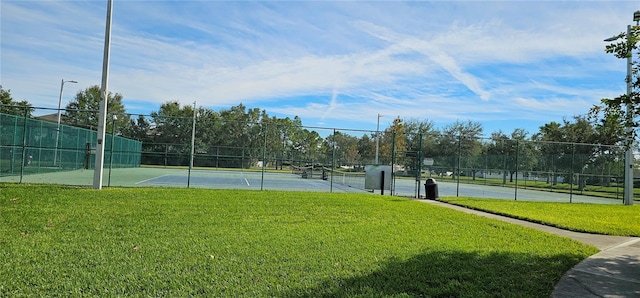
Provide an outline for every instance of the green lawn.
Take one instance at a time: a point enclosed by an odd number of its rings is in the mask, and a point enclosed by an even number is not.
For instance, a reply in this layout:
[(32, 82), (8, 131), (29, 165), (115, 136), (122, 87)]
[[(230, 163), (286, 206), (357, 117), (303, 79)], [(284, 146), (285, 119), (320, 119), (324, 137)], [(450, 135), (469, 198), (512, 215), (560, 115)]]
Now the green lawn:
[(367, 194), (346, 194), (159, 188), (108, 188), (101, 190), (67, 186), (0, 184), (0, 282), (0, 297), (67, 296), (138, 296), (351, 297), (403, 297), (420, 296), (443, 297), (548, 297), (560, 277), (574, 265), (598, 250), (576, 241), (505, 223), (411, 200)]
[(622, 236), (640, 236), (640, 205), (627, 206), (623, 205), (563, 203), (535, 202), (496, 200), (461, 197), (450, 197), (440, 199), (449, 203), (509, 216), (575, 231)]

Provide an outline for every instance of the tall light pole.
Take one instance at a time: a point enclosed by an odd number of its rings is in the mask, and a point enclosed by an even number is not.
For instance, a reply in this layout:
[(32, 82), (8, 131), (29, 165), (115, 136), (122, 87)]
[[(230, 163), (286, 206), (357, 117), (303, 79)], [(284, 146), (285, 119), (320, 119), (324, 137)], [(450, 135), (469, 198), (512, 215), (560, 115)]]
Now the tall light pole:
[(59, 136), (61, 121), (61, 105), (63, 93), (64, 84), (68, 82), (69, 83), (77, 83), (79, 82), (73, 80), (65, 81), (63, 78), (61, 81), (61, 86), (59, 96), (58, 108), (57, 113), (57, 121), (56, 138), (55, 151), (53, 163), (55, 167), (57, 164), (57, 159), (59, 143)]
[(376, 142), (375, 161), (376, 166), (379, 162), (379, 157), (378, 159), (379, 153), (379, 128), (380, 118), (384, 116), (378, 113), (377, 115), (377, 119), (376, 138)]
[[(627, 143), (628, 147), (625, 152), (625, 157), (624, 188), (624, 192), (623, 201), (625, 205), (633, 205), (633, 149), (634, 139)], [(627, 63), (626, 86), (627, 88), (626, 93), (628, 97), (632, 97), (632, 91), (633, 85), (632, 79), (633, 69), (632, 52), (633, 46), (631, 43), (631, 25), (627, 25), (626, 41), (627, 45)], [(629, 118), (634, 119), (632, 104), (627, 104), (626, 111)], [(640, 20), (640, 10), (634, 12), (633, 21), (635, 21), (637, 27)], [(620, 36), (616, 36), (603, 40), (606, 42), (611, 42), (620, 38)], [(627, 127), (627, 132), (629, 135), (632, 128)]]
[(103, 55), (103, 62), (101, 86), (101, 96), (99, 106), (98, 126), (96, 142), (96, 151), (94, 171), (93, 184), (93, 189), (102, 189), (102, 185), (105, 143), (104, 143), (106, 122), (108, 93), (108, 80), (110, 55), (111, 35), (112, 7), (113, 0), (108, 0), (107, 5), (107, 11), (105, 31), (105, 39)]

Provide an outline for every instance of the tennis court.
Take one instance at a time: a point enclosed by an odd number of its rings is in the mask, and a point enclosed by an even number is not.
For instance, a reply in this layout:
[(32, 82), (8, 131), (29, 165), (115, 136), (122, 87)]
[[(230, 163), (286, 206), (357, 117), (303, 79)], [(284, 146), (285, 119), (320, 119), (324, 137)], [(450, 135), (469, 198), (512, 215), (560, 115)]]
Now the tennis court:
[[(281, 190), (306, 191), (316, 191), (327, 192), (331, 191), (350, 192), (364, 192), (364, 176), (355, 179), (360, 181), (362, 186), (354, 187), (342, 185), (345, 181), (344, 177), (333, 177), (333, 183), (330, 174), (327, 180), (323, 180), (319, 175), (305, 179), (301, 175), (285, 171), (283, 172), (228, 170), (194, 170), (166, 168), (144, 168), (121, 168), (109, 170), (105, 168), (102, 185), (132, 187), (138, 186), (155, 187), (159, 186), (166, 187), (194, 187), (222, 189)], [(0, 177), (0, 182), (45, 183), (92, 186), (94, 170), (75, 170), (71, 171), (25, 175), (20, 182), (20, 176), (10, 176)]]
[[(132, 187), (190, 187), (222, 189), (273, 190), (300, 191), (372, 193), (364, 189), (364, 175), (351, 173), (331, 172), (326, 173), (326, 180), (323, 180), (321, 174), (314, 174), (305, 179), (300, 174), (287, 171), (273, 172), (269, 171), (215, 170), (193, 170), (169, 168), (119, 168), (110, 170), (105, 169), (102, 185)], [(461, 196), (506, 199), (510, 200), (537, 201), (614, 204), (621, 204), (620, 200), (609, 199), (575, 194), (561, 193), (505, 187), (467, 184), (459, 184), (452, 180), (437, 180), (439, 195), (450, 197)], [(25, 175), (22, 180), (17, 176), (0, 177), (0, 182), (45, 183), (92, 186), (94, 170), (76, 170), (62, 172)], [(424, 180), (419, 184), (413, 179), (396, 178), (394, 182), (394, 195), (406, 197), (415, 197), (418, 191), (424, 196)], [(386, 190), (383, 194), (390, 195), (390, 191)], [(380, 194), (380, 190), (376, 190), (374, 194)]]
[[(136, 182), (135, 186), (171, 186), (182, 187), (188, 185), (191, 187), (197, 187), (223, 189), (282, 190), (309, 191), (329, 191), (332, 186), (330, 181), (314, 178), (303, 179), (300, 175), (289, 173), (273, 172), (234, 171), (222, 170), (192, 170), (189, 176), (189, 171), (184, 171), (173, 173), (167, 173), (162, 175)], [(339, 191), (352, 191), (356, 192), (362, 190), (341, 185), (335, 182), (332, 190)]]

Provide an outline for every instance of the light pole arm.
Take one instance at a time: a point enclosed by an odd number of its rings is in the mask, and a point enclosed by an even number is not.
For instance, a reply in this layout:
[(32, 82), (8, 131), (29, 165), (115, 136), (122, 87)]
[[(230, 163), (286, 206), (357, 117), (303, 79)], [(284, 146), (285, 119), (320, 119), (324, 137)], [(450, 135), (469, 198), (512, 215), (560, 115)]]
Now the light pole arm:
[(65, 83), (64, 79), (61, 80), (61, 85), (59, 94), (59, 98), (57, 114), (57, 120), (58, 130), (61, 120), (61, 104), (63, 92), (64, 83)]

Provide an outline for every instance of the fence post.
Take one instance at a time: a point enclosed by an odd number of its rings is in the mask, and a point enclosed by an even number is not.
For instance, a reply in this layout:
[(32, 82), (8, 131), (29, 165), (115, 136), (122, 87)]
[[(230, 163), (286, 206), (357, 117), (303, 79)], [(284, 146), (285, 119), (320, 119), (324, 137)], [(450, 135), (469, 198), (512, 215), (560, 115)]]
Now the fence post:
[(517, 201), (518, 187), (518, 183), (519, 161), (518, 156), (519, 158), (519, 140), (516, 139), (516, 146), (515, 151), (516, 149), (515, 156), (515, 186), (514, 197), (514, 201)]
[(456, 171), (456, 197), (459, 197), (460, 180), (460, 176), (461, 156), (461, 146), (462, 134), (459, 134), (458, 137), (458, 149)]
[(23, 121), (23, 133), (22, 148), (20, 177), (19, 182), (22, 183), (24, 172), (26, 153), (27, 133), (27, 118), (28, 110), (25, 106), (24, 110)]
[(115, 133), (115, 121), (117, 118), (116, 114), (112, 115), (112, 122), (111, 139), (110, 150), (109, 165), (108, 182), (107, 186), (110, 187), (113, 158), (114, 143), (115, 137), (114, 139)]
[(421, 186), (420, 188), (421, 183), (422, 159), (422, 133), (420, 133), (419, 136), (419, 144), (417, 156), (417, 164), (418, 162), (417, 169), (417, 175), (416, 179), (417, 189), (417, 194), (416, 199), (420, 199), (420, 192)]
[(194, 165), (195, 145), (196, 122), (197, 111), (196, 106), (196, 101), (194, 101), (193, 106), (192, 127), (191, 138), (191, 142), (189, 166), (188, 171), (187, 188), (191, 187), (190, 186), (191, 171), (192, 171)]
[[(396, 194), (395, 189), (395, 174), (396, 154), (396, 131), (394, 127), (392, 135), (392, 160), (391, 167), (392, 165), (391, 172), (391, 182), (390, 180), (391, 186), (391, 191), (390, 195), (392, 196)], [(380, 187), (385, 187), (383, 186), (382, 186)]]
[(261, 182), (261, 186), (260, 190), (262, 191), (263, 190), (264, 182), (264, 178), (266, 162), (267, 140), (267, 123), (265, 122), (263, 126), (263, 130), (264, 140), (263, 145), (262, 164)]
[(568, 202), (572, 203), (573, 188), (574, 180), (574, 176), (575, 156), (575, 143), (571, 143), (572, 152), (571, 156), (570, 177), (569, 181), (570, 191), (570, 201)]
[[(334, 127), (333, 131), (332, 142), (332, 168), (331, 175), (330, 192), (334, 191), (333, 190), (333, 183), (335, 167), (335, 163), (336, 143), (336, 138), (335, 140), (336, 134), (336, 130)], [(312, 164), (312, 171), (313, 169), (313, 162)]]

